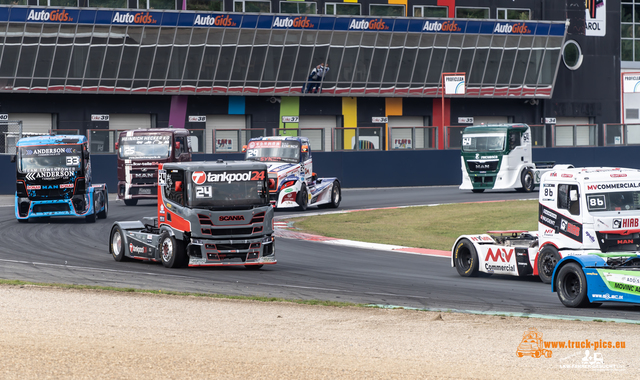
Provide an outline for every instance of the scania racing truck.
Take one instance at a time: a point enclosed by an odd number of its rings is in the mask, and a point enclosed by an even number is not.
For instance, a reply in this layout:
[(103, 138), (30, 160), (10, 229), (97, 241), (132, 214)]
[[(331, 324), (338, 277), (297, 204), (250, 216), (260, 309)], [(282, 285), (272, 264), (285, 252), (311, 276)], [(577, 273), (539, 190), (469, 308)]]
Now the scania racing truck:
[(180, 128), (169, 128), (167, 129), (140, 129), (121, 132), (116, 144), (118, 185), (117, 191), (118, 199), (122, 199), (126, 205), (131, 206), (136, 205), (139, 199), (156, 199), (158, 163), (191, 161), (192, 155), (188, 130)]
[[(467, 127), (463, 130), (461, 159), (462, 173), (462, 183), (459, 188), (463, 190), (470, 190), (477, 193), (482, 192), (487, 189), (516, 189), (517, 191), (530, 192), (539, 184), (541, 175), (546, 172), (553, 170), (555, 162), (532, 162), (531, 134), (530, 127), (525, 124), (493, 124)], [(571, 165), (563, 165), (558, 167), (571, 167)]]
[(617, 252), (640, 253), (640, 171), (635, 169), (615, 168), (570, 168), (553, 170), (542, 175), (539, 197), (538, 231), (498, 231), (481, 234), (459, 236), (452, 249), (452, 264), (461, 276), (475, 276), (480, 272), (518, 276), (537, 274), (543, 282), (550, 284), (554, 269), (559, 260), (564, 257)]
[(275, 136), (269, 137), (252, 138), (244, 148), (245, 154), (245, 160), (263, 162), (267, 164), (269, 169), (268, 179), (269, 197), (275, 208), (296, 208), (300, 210), (305, 210), (310, 206), (317, 206), (321, 208), (338, 208), (341, 201), (341, 188), (340, 181), (336, 178), (319, 178), (313, 171), (312, 157), (308, 138), (304, 137)]
[(23, 138), (16, 143), (17, 153), (15, 159), (17, 171), (16, 175), (15, 216), (19, 222), (26, 222), (32, 218), (59, 216), (83, 217), (91, 224), (98, 218), (106, 218), (108, 211), (108, 194), (106, 184), (92, 184), (91, 162), (86, 137), (81, 135), (56, 135), (54, 136), (39, 136)]
[(269, 201), (267, 166), (262, 163), (218, 160), (216, 162), (167, 163), (159, 165), (157, 215), (137, 221), (116, 222), (112, 227), (109, 240), (109, 250), (116, 261), (135, 259), (149, 261), (160, 261), (165, 267), (202, 266), (245, 266), (249, 269), (260, 269), (264, 264), (276, 264), (273, 224), (274, 210)]

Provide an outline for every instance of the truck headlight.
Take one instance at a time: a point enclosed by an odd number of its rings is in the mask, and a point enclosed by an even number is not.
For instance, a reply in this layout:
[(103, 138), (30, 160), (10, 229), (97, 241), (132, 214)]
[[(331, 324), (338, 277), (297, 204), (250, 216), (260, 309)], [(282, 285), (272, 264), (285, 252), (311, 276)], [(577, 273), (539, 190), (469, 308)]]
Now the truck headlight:
[(197, 244), (201, 245), (203, 244), (203, 240), (199, 239), (193, 239), (192, 237), (191, 242), (191, 244)]

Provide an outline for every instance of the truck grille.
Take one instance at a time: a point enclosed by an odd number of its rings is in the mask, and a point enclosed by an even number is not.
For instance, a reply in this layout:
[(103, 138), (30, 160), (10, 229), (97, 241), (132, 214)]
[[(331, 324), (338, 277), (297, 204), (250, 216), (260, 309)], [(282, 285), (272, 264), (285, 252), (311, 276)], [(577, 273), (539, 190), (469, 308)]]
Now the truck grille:
[(37, 213), (50, 212), (66, 212), (70, 211), (70, 209), (68, 203), (56, 203), (52, 204), (38, 204), (33, 206), (33, 212)]
[(247, 235), (253, 234), (253, 230), (252, 226), (247, 228), (220, 228), (216, 229), (210, 228), (201, 228), (202, 233), (206, 235), (219, 236)]
[(470, 172), (485, 171), (493, 171), (497, 170), (498, 165), (499, 161), (495, 160), (496, 161), (473, 161), (469, 160), (468, 162), (467, 160), (468, 167)]

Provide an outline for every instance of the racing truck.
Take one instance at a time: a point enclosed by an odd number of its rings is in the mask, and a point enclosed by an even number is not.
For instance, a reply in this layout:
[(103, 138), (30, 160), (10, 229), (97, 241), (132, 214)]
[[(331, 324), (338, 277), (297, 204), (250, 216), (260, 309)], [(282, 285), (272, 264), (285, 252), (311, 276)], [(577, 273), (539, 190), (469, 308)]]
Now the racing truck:
[(570, 165), (556, 166), (554, 162), (532, 162), (531, 131), (529, 126), (525, 124), (493, 124), (487, 125), (470, 126), (464, 129), (462, 137), (461, 165), (462, 179), (461, 190), (471, 190), (475, 193), (483, 192), (487, 189), (513, 189), (524, 192), (532, 192), (539, 183), (541, 175), (558, 167), (570, 167)]
[(518, 276), (537, 274), (544, 283), (550, 283), (557, 264), (562, 258), (592, 254), (627, 253), (637, 253), (640, 246), (640, 171), (635, 169), (615, 168), (571, 168), (549, 171), (542, 176), (539, 196), (538, 231), (496, 231), (483, 234), (459, 236), (452, 249), (452, 264), (461, 276), (475, 276), (479, 272)]
[(108, 193), (106, 184), (92, 184), (91, 164), (87, 138), (81, 135), (57, 135), (53, 136), (36, 136), (19, 139), (16, 145), (17, 154), (13, 159), (16, 163), (15, 216), (19, 222), (28, 222), (29, 219), (56, 216), (84, 217), (87, 222), (92, 223), (98, 218), (106, 218), (108, 211)]
[(192, 153), (188, 130), (180, 128), (155, 129), (140, 129), (121, 132), (115, 146), (117, 153), (117, 174), (118, 178), (117, 193), (118, 199), (123, 200), (126, 206), (135, 206), (139, 199), (156, 199), (157, 179), (158, 164), (168, 162), (180, 162), (191, 161)]
[(274, 211), (269, 201), (267, 183), (267, 166), (262, 163), (219, 160), (215, 162), (160, 163), (158, 173), (158, 189), (157, 216), (146, 217), (139, 221), (122, 221), (113, 223), (109, 239), (109, 250), (116, 262), (132, 259), (159, 262), (169, 268), (189, 266), (244, 266), (250, 269), (259, 269), (265, 264), (276, 264), (275, 245), (273, 233), (273, 221)]
[(321, 208), (338, 208), (342, 198), (340, 181), (336, 178), (318, 178), (312, 169), (312, 158), (308, 137), (273, 136), (250, 139), (247, 145), (242, 148), (245, 152), (245, 160), (263, 162), (268, 165), (268, 179), (269, 199), (275, 208), (296, 208), (300, 210), (305, 210), (310, 206), (317, 206)]

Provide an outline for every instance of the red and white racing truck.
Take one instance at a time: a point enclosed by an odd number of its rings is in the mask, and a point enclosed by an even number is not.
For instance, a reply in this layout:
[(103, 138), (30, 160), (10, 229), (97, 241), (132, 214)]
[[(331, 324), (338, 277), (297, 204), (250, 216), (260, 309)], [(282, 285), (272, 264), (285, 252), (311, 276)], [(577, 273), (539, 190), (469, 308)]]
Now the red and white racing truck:
[(518, 276), (537, 274), (543, 282), (550, 283), (555, 266), (560, 259), (566, 256), (613, 252), (640, 252), (640, 171), (635, 169), (613, 168), (572, 168), (551, 171), (542, 175), (539, 197), (538, 231), (496, 231), (492, 233), (459, 236), (452, 249), (452, 264), (461, 276), (474, 276), (479, 272)]
[(297, 208), (301, 210), (306, 210), (308, 206), (312, 206), (338, 208), (341, 201), (341, 188), (340, 181), (336, 178), (318, 178), (312, 169), (312, 158), (308, 138), (302, 137), (274, 136), (276, 137), (263, 137), (251, 139), (243, 150), (245, 150), (245, 160), (263, 162), (268, 165), (268, 181), (270, 202), (277, 208)]

